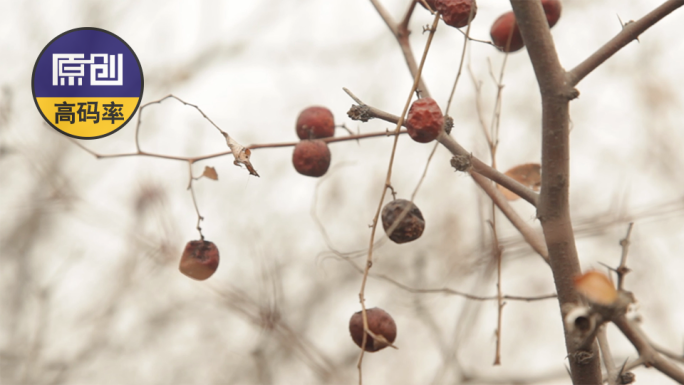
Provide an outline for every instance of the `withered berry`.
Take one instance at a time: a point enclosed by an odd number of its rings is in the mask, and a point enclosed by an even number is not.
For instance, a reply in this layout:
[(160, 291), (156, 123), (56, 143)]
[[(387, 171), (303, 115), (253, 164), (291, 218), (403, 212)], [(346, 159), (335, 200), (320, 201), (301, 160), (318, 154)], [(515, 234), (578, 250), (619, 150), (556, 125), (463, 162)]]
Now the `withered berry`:
[[(396, 325), (392, 317), (386, 312), (379, 308), (372, 308), (366, 310), (369, 330), (378, 337), (382, 336), (387, 341), (377, 340), (367, 334), (366, 342), (364, 349), (369, 352), (374, 352), (382, 349), (388, 346), (387, 342), (393, 343), (396, 338), (397, 330)], [(349, 329), (351, 336), (356, 345), (361, 347), (363, 340), (364, 329), (362, 311), (353, 314), (350, 320)]]
[(414, 101), (409, 110), (406, 121), (406, 125), (409, 135), (414, 141), (422, 143), (427, 143), (437, 138), (443, 129), (444, 121), (443, 115), (437, 103), (431, 98), (424, 98)]
[(325, 174), (330, 166), (331, 158), (331, 153), (326, 143), (320, 140), (303, 140), (295, 146), (292, 160), (296, 171), (303, 175), (314, 177), (319, 177)]
[(314, 139), (325, 138), (334, 136), (334, 132), (335, 128), (333, 114), (328, 108), (319, 106), (313, 106), (305, 109), (299, 114), (296, 125), (296, 131), (299, 138), (303, 140), (308, 139)]
[(187, 243), (181, 258), (179, 268), (180, 272), (189, 277), (198, 280), (205, 280), (213, 275), (218, 268), (219, 260), (219, 252), (215, 244), (209, 241), (199, 240), (195, 240)]
[(446, 24), (456, 28), (466, 27), (472, 10), (472, 18), (471, 20), (475, 18), (477, 11), (477, 5), (475, 0), (435, 0), (435, 4), (436, 10), (440, 12), (444, 21)]
[(382, 212), (382, 219), (383, 227), (386, 233), (389, 231), (391, 226), (403, 215), (403, 217), (393, 231), (387, 236), (394, 242), (400, 244), (410, 242), (419, 238), (423, 233), (425, 226), (425, 221), (421, 212), (416, 205), (409, 201), (404, 199), (397, 199), (385, 205)]
[(500, 50), (504, 52), (512, 52), (517, 51), (524, 47), (524, 43), (513, 12), (507, 12), (499, 17), (493, 24), (490, 31), (490, 35), (495, 46)]

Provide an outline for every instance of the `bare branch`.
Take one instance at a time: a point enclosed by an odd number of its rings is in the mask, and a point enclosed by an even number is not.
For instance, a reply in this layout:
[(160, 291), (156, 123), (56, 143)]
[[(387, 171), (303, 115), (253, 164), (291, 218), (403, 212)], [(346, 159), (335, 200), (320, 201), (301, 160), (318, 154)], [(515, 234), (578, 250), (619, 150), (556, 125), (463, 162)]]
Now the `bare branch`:
[(613, 358), (608, 341), (605, 328), (605, 325), (601, 325), (597, 334), (597, 337), (600, 348), (602, 354), (603, 362), (607, 372), (607, 379), (608, 385), (617, 385), (618, 377), (620, 373), (618, 371)]
[(577, 85), (580, 81), (618, 51), (632, 41), (638, 38), (638, 36), (666, 16), (675, 10), (684, 5), (684, 0), (668, 0), (657, 8), (637, 21), (624, 24), (622, 31), (609, 41), (593, 54), (567, 73), (566, 77), (568, 85), (573, 86)]
[[(370, 0), (373, 5), (396, 39), (400, 46), (408, 68), (413, 78), (416, 79), (418, 74), (418, 65), (412, 51), (409, 40), (409, 31), (406, 29), (400, 29), (399, 25), (394, 21), (389, 13), (378, 0)], [(429, 92), (422, 79), (419, 79), (419, 83), (417, 90), (424, 96), (429, 97)], [(410, 6), (414, 7), (415, 5)]]
[(626, 265), (626, 261), (629, 249), (630, 243), (630, 238), (634, 223), (632, 221), (628, 226), (627, 234), (620, 242), (622, 249), (621, 259), (620, 264), (616, 270), (618, 277), (618, 283), (617, 287), (619, 291), (623, 289), (624, 277), (630, 270)]
[[(533, 205), (537, 205), (538, 194), (520, 183), (495, 169), (473, 156), (457, 143), (455, 139), (444, 132), (436, 139), (454, 155), (469, 157), (472, 165), (472, 171), (492, 180), (498, 184), (502, 185)], [(399, 117), (362, 103), (358, 106), (353, 106), (349, 113), (350, 118), (364, 121), (369, 119), (376, 118), (396, 124), (399, 120)], [(345, 91), (357, 101), (361, 101), (349, 91), (345, 89)]]
[(624, 315), (616, 317), (612, 320), (625, 336), (634, 346), (637, 350), (646, 367), (652, 366), (664, 374), (683, 385), (684, 383), (684, 370), (669, 361), (657, 352), (648, 340), (636, 323), (627, 319)]

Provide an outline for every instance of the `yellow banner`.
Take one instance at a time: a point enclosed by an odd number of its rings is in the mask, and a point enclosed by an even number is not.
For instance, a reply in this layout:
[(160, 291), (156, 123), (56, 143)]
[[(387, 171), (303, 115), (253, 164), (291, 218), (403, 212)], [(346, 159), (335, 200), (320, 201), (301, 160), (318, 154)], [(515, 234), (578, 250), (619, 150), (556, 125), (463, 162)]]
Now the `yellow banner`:
[(116, 130), (129, 120), (138, 104), (139, 98), (131, 97), (76, 97), (67, 98), (39, 97), (36, 100), (41, 111), (54, 127), (69, 135), (84, 138), (94, 138), (106, 135)]

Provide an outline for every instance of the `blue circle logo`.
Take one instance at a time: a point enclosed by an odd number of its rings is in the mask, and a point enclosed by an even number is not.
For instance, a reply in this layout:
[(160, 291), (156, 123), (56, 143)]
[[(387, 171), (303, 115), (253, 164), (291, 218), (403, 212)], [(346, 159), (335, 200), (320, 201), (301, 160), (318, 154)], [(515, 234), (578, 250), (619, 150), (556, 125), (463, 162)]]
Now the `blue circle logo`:
[(139, 107), (143, 92), (144, 84), (142, 68), (136, 55), (127, 43), (113, 33), (97, 28), (78, 28), (63, 33), (48, 43), (39, 56), (34, 67), (32, 78), (32, 89), (34, 100), (39, 111), (48, 124), (58, 131), (68, 136), (79, 139), (97, 139), (113, 134), (130, 121)]

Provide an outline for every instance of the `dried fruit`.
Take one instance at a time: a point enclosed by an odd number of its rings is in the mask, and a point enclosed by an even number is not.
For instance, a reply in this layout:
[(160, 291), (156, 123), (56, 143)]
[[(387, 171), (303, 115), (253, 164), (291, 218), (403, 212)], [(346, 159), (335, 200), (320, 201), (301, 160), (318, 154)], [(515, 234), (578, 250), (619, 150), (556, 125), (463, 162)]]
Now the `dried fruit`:
[[(475, 0), (435, 0), (434, 2), (436, 10), (440, 12), (445, 23), (456, 28), (460, 28), (468, 25), (468, 21), (474, 19), (477, 12), (477, 5)], [(472, 18), (470, 15), (472, 11)]]
[(329, 167), (331, 160), (331, 153), (326, 143), (320, 140), (303, 140), (295, 146), (292, 159), (294, 167), (300, 174), (313, 177), (319, 177), (325, 174)]
[(524, 43), (513, 12), (507, 12), (499, 17), (493, 24), (490, 30), (490, 34), (493, 44), (500, 50), (504, 52), (512, 52), (517, 51), (524, 47)]
[[(397, 332), (396, 325), (392, 317), (386, 312), (379, 308), (366, 309), (368, 324), (368, 329), (374, 334), (380, 338), (376, 340), (368, 333), (364, 349), (369, 352), (374, 352), (383, 349), (395, 341)], [(353, 314), (350, 320), (349, 329), (353, 341), (361, 348), (364, 331), (362, 310)]]
[(427, 143), (437, 138), (443, 129), (444, 121), (443, 115), (437, 103), (431, 98), (424, 98), (414, 101), (409, 110), (406, 121), (406, 125), (409, 135), (414, 141), (422, 143)]
[(213, 275), (218, 268), (219, 260), (219, 253), (215, 244), (209, 241), (201, 240), (195, 240), (187, 243), (180, 261), (179, 269), (184, 275), (197, 280), (205, 280)]
[(382, 221), (384, 230), (387, 233), (395, 222), (403, 215), (403, 217), (393, 231), (387, 236), (394, 242), (400, 244), (410, 242), (419, 238), (423, 233), (425, 226), (425, 221), (420, 211), (416, 205), (409, 201), (404, 199), (397, 199), (384, 206), (382, 213)]
[(319, 106), (313, 106), (305, 109), (299, 114), (296, 125), (296, 131), (299, 138), (303, 140), (308, 139), (317, 139), (330, 137), (334, 136), (334, 132), (335, 128), (333, 114), (328, 108)]
[(560, 17), (562, 8), (561, 2), (558, 0), (542, 0), (542, 5), (544, 9), (549, 26), (549, 27), (553, 27), (558, 21)]

